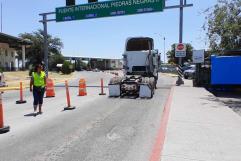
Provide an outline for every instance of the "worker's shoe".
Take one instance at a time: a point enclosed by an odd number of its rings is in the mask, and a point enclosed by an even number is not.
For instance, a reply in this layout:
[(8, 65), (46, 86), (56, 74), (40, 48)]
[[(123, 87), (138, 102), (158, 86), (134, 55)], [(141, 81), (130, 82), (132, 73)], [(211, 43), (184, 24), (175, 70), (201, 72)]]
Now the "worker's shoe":
[(33, 114), (34, 117), (38, 115), (38, 112), (36, 111), (34, 111)]

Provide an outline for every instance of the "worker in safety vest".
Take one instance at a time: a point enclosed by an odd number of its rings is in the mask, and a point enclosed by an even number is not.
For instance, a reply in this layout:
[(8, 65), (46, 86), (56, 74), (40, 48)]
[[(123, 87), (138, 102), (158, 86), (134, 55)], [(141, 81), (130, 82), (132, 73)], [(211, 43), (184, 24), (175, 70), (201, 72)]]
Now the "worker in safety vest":
[[(38, 114), (42, 114), (42, 110), (43, 100), (45, 90), (46, 82), (46, 76), (44, 71), (43, 70), (43, 66), (41, 64), (37, 64), (39, 65), (36, 65), (33, 73), (32, 74), (31, 80), (30, 83), (30, 91), (33, 92), (33, 96), (34, 100), (33, 104), (34, 108), (34, 115), (36, 116)], [(37, 113), (37, 108), (39, 105), (39, 110)]]

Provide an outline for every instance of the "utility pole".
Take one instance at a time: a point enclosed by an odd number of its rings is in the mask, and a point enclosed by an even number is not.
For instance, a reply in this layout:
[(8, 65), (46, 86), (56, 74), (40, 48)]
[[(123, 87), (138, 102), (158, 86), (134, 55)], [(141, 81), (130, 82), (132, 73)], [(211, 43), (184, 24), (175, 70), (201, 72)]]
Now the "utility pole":
[(165, 35), (163, 39), (164, 41), (164, 64), (166, 61), (166, 53), (165, 46), (166, 46), (165, 43), (165, 39), (166, 41)]
[(48, 51), (48, 39), (47, 24), (47, 15), (43, 15), (43, 20), (44, 34), (44, 57), (45, 71), (47, 78), (48, 76), (48, 54), (49, 56)]
[(166, 41), (166, 37), (161, 35), (162, 34), (154, 33), (155, 34), (159, 36), (160, 36), (161, 40), (162, 40), (163, 37), (163, 54), (164, 58), (163, 59), (163, 63), (165, 63), (166, 57), (166, 53), (165, 48), (166, 44), (165, 39)]
[(3, 13), (3, 9), (2, 2), (1, 3), (1, 34), (3, 31), (2, 32), (3, 28), (3, 23), (2, 25), (3, 21), (3, 15), (2, 17)]
[(42, 16), (42, 20), (38, 21), (41, 22), (43, 25), (44, 31), (43, 35), (44, 33), (44, 45), (43, 43), (44, 51), (44, 64), (45, 70), (44, 68), (46, 75), (47, 78), (48, 76), (48, 58), (49, 54), (48, 45), (48, 36), (47, 23), (53, 21), (57, 21), (54, 19), (47, 19), (48, 14), (49, 15), (52, 15), (56, 13), (54, 12), (51, 12), (47, 13), (43, 13), (38, 15)]

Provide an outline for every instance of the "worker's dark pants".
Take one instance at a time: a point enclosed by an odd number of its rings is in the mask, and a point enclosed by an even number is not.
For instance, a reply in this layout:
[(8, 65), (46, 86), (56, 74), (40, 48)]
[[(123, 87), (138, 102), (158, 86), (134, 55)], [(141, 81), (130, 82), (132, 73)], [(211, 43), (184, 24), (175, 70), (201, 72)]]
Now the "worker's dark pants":
[(35, 106), (44, 104), (43, 103), (43, 98), (44, 96), (45, 88), (39, 87), (34, 86), (33, 89), (33, 94), (34, 100), (33, 105)]

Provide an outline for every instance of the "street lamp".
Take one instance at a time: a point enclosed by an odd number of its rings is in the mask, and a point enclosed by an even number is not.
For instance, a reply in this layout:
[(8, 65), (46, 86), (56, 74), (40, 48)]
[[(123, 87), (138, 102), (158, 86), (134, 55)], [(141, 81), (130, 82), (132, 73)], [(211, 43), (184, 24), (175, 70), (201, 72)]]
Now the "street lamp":
[(166, 46), (165, 48), (166, 44), (166, 37), (161, 35), (162, 34), (154, 33), (155, 34), (161, 37), (162, 39), (163, 37), (164, 46), (163, 47), (163, 51), (164, 59), (163, 60), (165, 64), (166, 61), (166, 51), (165, 50)]
[(166, 39), (166, 37), (165, 36), (163, 37), (164, 43), (164, 63), (166, 63), (166, 48), (165, 50), (166, 43), (165, 45), (166, 41), (165, 43)]

